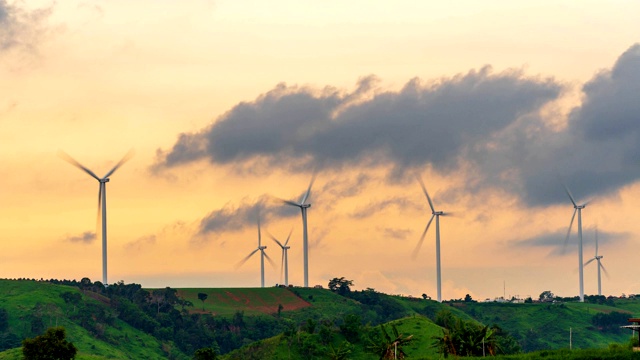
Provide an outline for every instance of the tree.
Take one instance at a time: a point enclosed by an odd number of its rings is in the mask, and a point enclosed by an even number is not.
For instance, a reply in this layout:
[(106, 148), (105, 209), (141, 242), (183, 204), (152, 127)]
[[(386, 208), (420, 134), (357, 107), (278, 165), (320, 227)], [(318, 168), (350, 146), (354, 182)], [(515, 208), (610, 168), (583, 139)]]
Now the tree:
[(206, 348), (203, 348), (196, 351), (193, 358), (195, 360), (213, 360), (217, 359), (217, 353), (215, 349), (210, 347)]
[(36, 337), (31, 339), (26, 339), (22, 341), (24, 360), (61, 360), (74, 359), (78, 350), (73, 344), (65, 339), (65, 329), (62, 327), (54, 327), (47, 330), (45, 334)]
[(548, 302), (553, 301), (554, 297), (555, 297), (553, 293), (551, 291), (545, 290), (547, 291), (543, 291), (539, 296), (539, 300), (542, 302)]
[(380, 324), (380, 333), (378, 336), (371, 340), (371, 344), (370, 348), (382, 359), (403, 359), (407, 356), (402, 347), (412, 341), (413, 335), (405, 336), (399, 333), (395, 325), (396, 324), (391, 324), (392, 334), (389, 334), (383, 324)]
[(204, 310), (204, 302), (208, 297), (209, 296), (205, 293), (198, 293), (198, 298), (201, 302), (202, 300), (203, 308), (203, 312)]
[(360, 338), (360, 334), (362, 325), (360, 316), (356, 314), (347, 314), (344, 319), (344, 323), (340, 326), (340, 330), (342, 334), (350, 343), (354, 343), (358, 342)]
[(471, 294), (466, 294), (466, 295), (464, 299), (465, 302), (473, 302), (473, 300), (471, 296), (469, 295)]
[(352, 280), (348, 280), (343, 277), (339, 278), (333, 278), (333, 279), (329, 281), (328, 285), (329, 289), (333, 292), (337, 292), (340, 295), (345, 295), (349, 293), (351, 291), (350, 286), (353, 286), (353, 282)]
[(423, 299), (425, 300), (429, 299), (429, 300), (432, 298), (425, 293), (423, 293), (422, 296)]

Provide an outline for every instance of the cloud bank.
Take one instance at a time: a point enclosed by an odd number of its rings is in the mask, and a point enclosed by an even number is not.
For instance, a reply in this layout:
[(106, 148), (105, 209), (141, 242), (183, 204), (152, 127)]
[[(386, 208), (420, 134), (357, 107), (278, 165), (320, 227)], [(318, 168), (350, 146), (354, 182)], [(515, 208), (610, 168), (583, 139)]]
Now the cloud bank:
[(65, 241), (76, 243), (80, 243), (89, 244), (93, 242), (97, 239), (96, 232), (87, 231), (83, 233), (82, 234), (73, 236), (69, 236), (65, 238)]
[[(466, 177), (463, 185), (469, 193), (478, 193), (488, 189), (505, 191), (516, 197), (524, 206), (535, 207), (570, 203), (560, 183), (565, 182), (579, 202), (611, 194), (640, 179), (640, 78), (640, 45), (636, 44), (623, 53), (610, 69), (603, 70), (582, 86), (582, 101), (563, 117), (546, 111), (561, 99), (568, 87), (552, 79), (528, 76), (521, 71), (511, 70), (495, 73), (489, 66), (452, 77), (425, 82), (414, 78), (397, 91), (382, 91), (374, 75), (361, 79), (353, 92), (329, 87), (319, 89), (281, 84), (252, 101), (239, 103), (208, 126), (196, 132), (180, 134), (175, 144), (168, 150), (158, 149), (153, 171), (169, 171), (173, 168), (200, 160), (241, 171), (252, 169), (259, 164), (266, 170), (275, 167), (291, 171), (318, 169), (343, 170), (388, 168), (388, 179), (402, 179), (410, 172), (430, 168), (445, 175), (455, 172)], [(202, 220), (201, 233), (239, 229), (248, 222), (257, 205), (252, 204), (247, 208), (226, 208), (215, 211)], [(351, 187), (340, 184), (346, 196), (357, 196), (361, 184), (371, 181), (367, 175), (360, 175)], [(375, 203), (376, 207), (403, 206), (400, 200)], [(351, 216), (364, 217), (366, 213), (357, 211)]]
[(18, 2), (11, 4), (4, 0), (0, 0), (0, 53), (14, 50), (28, 52), (35, 52), (40, 41), (47, 31), (45, 22), (52, 12), (52, 7), (33, 10), (27, 10), (22, 8)]

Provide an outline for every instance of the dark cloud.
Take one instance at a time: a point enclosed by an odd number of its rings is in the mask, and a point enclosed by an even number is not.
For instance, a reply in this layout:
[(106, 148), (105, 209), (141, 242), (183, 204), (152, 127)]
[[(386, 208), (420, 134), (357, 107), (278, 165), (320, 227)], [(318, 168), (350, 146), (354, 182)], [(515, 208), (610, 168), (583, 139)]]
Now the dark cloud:
[(65, 238), (65, 241), (76, 243), (80, 243), (89, 244), (93, 242), (97, 239), (96, 234), (95, 232), (88, 231), (79, 235), (73, 236), (69, 236)]
[(320, 91), (304, 87), (289, 87), (282, 84), (251, 102), (239, 103), (210, 126), (196, 133), (181, 134), (173, 148), (167, 151), (158, 150), (156, 170), (176, 166), (205, 158), (214, 164), (232, 164), (237, 167), (257, 161), (285, 167), (314, 167), (338, 169), (351, 165), (364, 166), (391, 165), (396, 172), (429, 164), (439, 169), (449, 169), (455, 165), (462, 149), (507, 126), (520, 116), (536, 110), (543, 104), (555, 98), (562, 87), (553, 81), (526, 77), (520, 72), (512, 70), (494, 75), (488, 66), (480, 70), (433, 82), (423, 83), (418, 79), (412, 79), (398, 92), (383, 92), (374, 86), (375, 77), (361, 79), (356, 90), (345, 93), (333, 88), (326, 88)]
[(147, 235), (149, 236), (144, 236), (137, 239), (124, 245), (125, 249), (128, 250), (140, 250), (148, 246), (153, 245), (155, 244), (157, 239), (155, 235)]
[[(387, 167), (391, 179), (407, 181), (406, 171), (430, 168), (442, 173), (460, 172), (467, 176), (464, 186), (469, 194), (481, 194), (487, 189), (514, 194), (527, 206), (546, 206), (552, 204), (570, 203), (562, 187), (562, 181), (570, 188), (578, 202), (609, 195), (640, 179), (640, 67), (640, 45), (634, 45), (622, 54), (611, 69), (602, 71), (582, 87), (583, 101), (564, 118), (550, 111), (554, 102), (562, 100), (564, 86), (552, 80), (526, 76), (520, 71), (493, 73), (489, 67), (448, 78), (428, 82), (412, 79), (400, 91), (381, 91), (374, 77), (362, 78), (353, 92), (347, 92), (329, 87), (321, 90), (304, 87), (280, 85), (253, 101), (238, 104), (206, 128), (194, 133), (181, 134), (171, 150), (158, 150), (154, 170), (164, 170), (194, 161), (205, 160), (217, 165), (227, 165), (237, 171), (262, 167), (267, 170), (274, 166), (290, 170), (330, 169), (335, 171)], [(358, 194), (359, 189), (344, 187), (345, 195)]]
[(14, 50), (29, 52), (35, 52), (42, 38), (47, 33), (47, 28), (45, 22), (52, 12), (52, 7), (41, 9), (31, 10), (23, 9), (20, 2), (9, 3), (5, 0), (0, 0), (0, 53), (7, 51)]
[(544, 119), (534, 116), (524, 117), (468, 154), (468, 158), (478, 167), (476, 182), (469, 182), (469, 190), (477, 191), (485, 186), (493, 186), (521, 194), (521, 198), (529, 205), (536, 206), (570, 202), (562, 187), (562, 182), (566, 183), (579, 203), (596, 197), (608, 195), (640, 179), (640, 102), (637, 97), (640, 92), (640, 45), (634, 45), (621, 56), (611, 70), (602, 71), (582, 87), (584, 95), (581, 106), (574, 108), (570, 113), (566, 127), (559, 130), (549, 125)]
[(389, 228), (383, 228), (382, 231), (384, 235), (385, 238), (390, 239), (400, 240), (404, 240), (413, 232), (409, 229)]
[(203, 235), (237, 231), (241, 231), (248, 227), (256, 227), (259, 214), (262, 225), (267, 223), (275, 219), (290, 218), (298, 215), (300, 211), (296, 207), (282, 205), (279, 200), (266, 195), (255, 201), (250, 201), (246, 200), (237, 206), (229, 204), (220, 209), (215, 210), (210, 213), (201, 220), (199, 226), (199, 234)]
[(372, 201), (368, 204), (355, 210), (350, 216), (356, 219), (361, 219), (371, 217), (377, 213), (385, 211), (389, 208), (394, 207), (401, 210), (407, 208), (409, 208), (416, 211), (423, 210), (423, 206), (417, 204), (413, 201), (407, 198), (401, 197), (394, 197), (383, 200), (377, 201)]
[[(574, 253), (577, 249), (578, 239), (577, 231), (574, 224), (573, 231), (565, 247), (565, 241), (567, 233), (567, 229), (560, 229), (554, 232), (549, 232), (530, 238), (513, 241), (510, 245), (515, 248), (523, 248), (536, 247), (551, 249), (550, 256), (561, 256)], [(598, 235), (599, 253), (604, 254), (603, 249), (610, 245), (619, 244), (625, 241), (629, 238), (630, 234), (628, 233), (610, 232), (599, 230)], [(590, 249), (595, 247), (595, 228), (586, 226), (583, 230), (583, 254), (585, 261), (591, 256), (592, 251), (586, 252), (586, 248)]]

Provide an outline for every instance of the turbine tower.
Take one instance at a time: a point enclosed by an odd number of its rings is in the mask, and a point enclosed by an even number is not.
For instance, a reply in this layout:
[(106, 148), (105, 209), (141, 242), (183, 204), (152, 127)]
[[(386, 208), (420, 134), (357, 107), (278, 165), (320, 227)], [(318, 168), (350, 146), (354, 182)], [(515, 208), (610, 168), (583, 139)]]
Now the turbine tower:
[(580, 302), (584, 302), (584, 293), (583, 270), (584, 265), (583, 260), (583, 247), (582, 224), (581, 211), (587, 206), (588, 202), (583, 204), (578, 205), (575, 200), (573, 196), (567, 186), (563, 184), (565, 191), (572, 203), (574, 207), (574, 211), (571, 219), (565, 240), (564, 244), (565, 248), (570, 236), (572, 227), (577, 212), (578, 215), (578, 227), (579, 247), (578, 251), (579, 271), (579, 292)]
[(432, 222), (435, 217), (436, 223), (436, 258), (437, 280), (437, 301), (440, 302), (442, 301), (441, 290), (441, 270), (440, 247), (440, 231), (439, 220), (440, 216), (450, 215), (442, 211), (436, 211), (433, 205), (433, 203), (422, 180), (419, 176), (416, 176), (428, 201), (432, 214), (432, 215), (426, 226), (424, 231), (413, 253), (413, 257), (415, 258), (422, 244)]
[(269, 232), (269, 235), (273, 241), (277, 243), (281, 247), (282, 251), (281, 275), (281, 282), (282, 280), (282, 275), (284, 272), (284, 285), (287, 286), (289, 285), (288, 278), (288, 251), (291, 247), (287, 245), (290, 239), (293, 230), (291, 230), (286, 240), (283, 244), (272, 235)]
[(258, 247), (250, 253), (250, 254), (240, 261), (236, 267), (240, 267), (254, 254), (259, 251), (261, 252), (261, 287), (264, 288), (265, 286), (264, 263), (265, 256), (272, 266), (275, 264), (273, 262), (265, 252), (264, 250), (268, 247), (266, 246), (261, 246), (261, 237), (260, 220), (258, 217), (257, 227), (258, 225)]
[(597, 228), (596, 226), (595, 233), (595, 256), (589, 260), (584, 264), (586, 266), (595, 260), (596, 262), (597, 260), (598, 272), (598, 295), (600, 296), (602, 295), (601, 288), (601, 269), (608, 277), (608, 274), (601, 262), (601, 260), (603, 257), (602, 255), (598, 255), (598, 233)]
[(306, 192), (301, 199), (299, 203), (292, 201), (286, 200), (282, 200), (285, 204), (301, 208), (303, 227), (303, 258), (304, 280), (304, 287), (309, 287), (308, 282), (308, 242), (307, 219), (307, 210), (311, 205), (310, 203), (306, 203), (309, 197), (311, 190), (313, 184), (315, 180), (315, 174), (314, 174), (309, 184), (308, 188)]
[(59, 156), (71, 164), (84, 171), (99, 182), (98, 207), (98, 220), (101, 216), (102, 240), (103, 285), (108, 287), (107, 272), (107, 222), (106, 199), (106, 183), (110, 181), (109, 177), (120, 167), (133, 156), (133, 152), (131, 149), (116, 165), (101, 178), (99, 177), (93, 172), (62, 151), (59, 151)]

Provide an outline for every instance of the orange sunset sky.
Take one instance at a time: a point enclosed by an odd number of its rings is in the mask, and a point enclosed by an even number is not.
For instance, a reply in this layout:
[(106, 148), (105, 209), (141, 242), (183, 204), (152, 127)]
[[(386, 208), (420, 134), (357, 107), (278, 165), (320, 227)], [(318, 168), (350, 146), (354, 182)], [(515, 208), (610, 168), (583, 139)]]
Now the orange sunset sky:
[[(431, 228), (415, 259), (411, 256), (432, 213), (414, 175), (421, 174), (437, 208), (454, 214), (441, 219), (443, 300), (471, 295), (476, 300), (501, 296), (537, 297), (545, 289), (562, 296), (578, 296), (577, 223), (563, 252), (563, 246), (573, 208), (562, 187), (564, 181), (580, 202), (591, 201), (583, 212), (584, 260), (594, 257), (594, 234), (597, 225), (603, 264), (609, 273), (602, 285), (604, 294), (640, 293), (636, 272), (640, 235), (637, 206), (640, 197), (640, 3), (635, 1), (247, 1), (166, 0), (42, 1), (0, 0), (0, 276), (6, 278), (102, 279), (101, 244), (95, 234), (98, 182), (56, 156), (61, 149), (102, 177), (133, 147), (136, 155), (113, 175), (107, 185), (109, 281), (137, 282), (146, 287), (259, 287), (259, 256), (236, 269), (236, 264), (257, 246), (256, 212), (261, 209), (263, 229), (283, 240), (292, 228), (289, 282), (302, 285), (302, 230), (299, 210), (280, 207), (271, 197), (299, 199), (316, 171), (309, 213), (309, 283), (326, 285), (333, 276), (353, 279), (356, 290), (370, 287), (390, 294), (435, 295), (435, 227)], [(280, 283), (280, 250), (263, 233), (268, 254), (277, 264), (266, 268), (266, 284)], [(596, 266), (585, 267), (585, 294), (597, 293)]]

